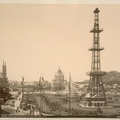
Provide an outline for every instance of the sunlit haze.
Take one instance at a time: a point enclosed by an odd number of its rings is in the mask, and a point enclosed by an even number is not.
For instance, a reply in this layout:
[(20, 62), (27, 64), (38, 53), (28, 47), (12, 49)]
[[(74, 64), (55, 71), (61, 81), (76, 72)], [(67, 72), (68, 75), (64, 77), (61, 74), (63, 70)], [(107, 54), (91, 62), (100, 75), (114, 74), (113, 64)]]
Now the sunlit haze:
[(70, 72), (73, 81), (81, 81), (89, 79), (89, 76), (86, 75), (86, 72), (91, 70), (91, 65), (92, 53), (87, 49), (92, 47), (93, 37), (92, 33), (88, 32), (94, 27), (94, 15), (93, 11), (97, 6), (100, 10), (99, 16), (100, 22), (100, 28), (103, 28), (104, 30), (100, 35), (100, 46), (105, 48), (105, 50), (101, 51), (101, 66), (102, 70), (106, 71), (110, 71), (112, 70), (116, 71), (120, 71), (120, 53), (119, 55), (120, 47), (120, 15), (118, 15), (120, 10), (120, 5), (46, 5), (28, 5), (18, 4), (20, 5), (13, 4), (9, 5), (5, 4), (0, 4), (0, 68), (2, 72), (3, 59), (6, 63), (7, 67), (7, 73), (8, 79), (21, 81), (23, 75), (26, 81), (38, 81), (40, 76), (43, 75), (45, 79), (51, 82), (60, 65), (60, 67), (64, 74), (66, 79), (68, 80)]

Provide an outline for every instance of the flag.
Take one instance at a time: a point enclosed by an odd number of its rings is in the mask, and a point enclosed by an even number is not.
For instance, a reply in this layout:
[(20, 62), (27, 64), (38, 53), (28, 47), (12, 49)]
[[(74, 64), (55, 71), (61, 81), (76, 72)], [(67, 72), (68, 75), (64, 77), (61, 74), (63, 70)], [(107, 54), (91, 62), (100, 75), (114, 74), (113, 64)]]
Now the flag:
[(79, 84), (72, 81), (71, 78), (71, 74), (69, 74), (69, 82), (66, 86), (65, 91), (67, 92), (69, 89), (69, 92), (80, 93), (80, 88)]
[(80, 89), (79, 84), (72, 81), (71, 84), (71, 91), (75, 91), (73, 92), (78, 93), (80, 92)]
[(42, 88), (44, 88), (44, 77), (40, 77), (39, 82), (39, 86)]
[(21, 85), (24, 85), (24, 77), (22, 77), (22, 80)]

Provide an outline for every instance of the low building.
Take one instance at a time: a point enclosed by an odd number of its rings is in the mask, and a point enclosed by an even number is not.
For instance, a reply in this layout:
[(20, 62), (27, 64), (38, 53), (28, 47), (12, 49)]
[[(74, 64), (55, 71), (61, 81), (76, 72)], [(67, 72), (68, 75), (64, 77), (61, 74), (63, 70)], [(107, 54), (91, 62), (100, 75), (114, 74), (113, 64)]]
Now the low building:
[(24, 92), (34, 92), (35, 90), (35, 86), (33, 85), (23, 85), (25, 86), (21, 85), (19, 85), (18, 84), (17, 89), (20, 91), (24, 90)]

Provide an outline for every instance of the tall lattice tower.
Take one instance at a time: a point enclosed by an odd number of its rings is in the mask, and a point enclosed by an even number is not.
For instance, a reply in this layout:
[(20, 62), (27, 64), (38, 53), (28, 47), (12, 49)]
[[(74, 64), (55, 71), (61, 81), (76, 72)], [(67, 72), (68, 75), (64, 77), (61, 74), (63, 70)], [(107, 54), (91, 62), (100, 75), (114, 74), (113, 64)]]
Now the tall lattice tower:
[(103, 30), (99, 28), (99, 13), (100, 11), (97, 7), (94, 11), (94, 28), (89, 32), (93, 33), (93, 43), (92, 48), (89, 49), (89, 51), (92, 51), (92, 56), (91, 71), (86, 73), (88, 74), (87, 75), (91, 76), (90, 77), (88, 90), (88, 94), (85, 97), (87, 101), (87, 106), (106, 106), (107, 104), (105, 94), (102, 78), (102, 76), (106, 74), (106, 72), (102, 71), (101, 70), (100, 55), (100, 51), (101, 51), (105, 48), (101, 48), (100, 45), (100, 37), (99, 35)]

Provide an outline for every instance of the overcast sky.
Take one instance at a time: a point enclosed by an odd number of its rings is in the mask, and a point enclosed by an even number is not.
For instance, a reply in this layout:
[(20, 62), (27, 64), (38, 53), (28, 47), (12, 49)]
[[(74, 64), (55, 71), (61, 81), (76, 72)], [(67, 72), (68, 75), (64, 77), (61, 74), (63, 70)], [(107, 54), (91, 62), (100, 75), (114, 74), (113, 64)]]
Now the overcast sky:
[(26, 81), (38, 81), (40, 75), (44, 75), (46, 80), (50, 81), (54, 78), (55, 72), (59, 69), (59, 65), (64, 73), (66, 79), (68, 80), (69, 73), (71, 73), (73, 81), (82, 81), (90, 78), (86, 74), (87, 71), (90, 71), (91, 67), (91, 63), (92, 53), (87, 49), (92, 47), (93, 35), (89, 31), (93, 28), (94, 20), (94, 15), (93, 11), (97, 6), (100, 10), (100, 28), (103, 28), (104, 30), (100, 35), (100, 39), (101, 47), (105, 47), (105, 50), (101, 51), (101, 66), (103, 71), (112, 71), (110, 70), (120, 71), (120, 15), (119, 13), (120, 9), (120, 5), (39, 5), (22, 5), (24, 4), (14, 5), (0, 4), (0, 68), (2, 72), (2, 66), (3, 60), (7, 63), (8, 79), (16, 80), (20, 81), (23, 74)]

